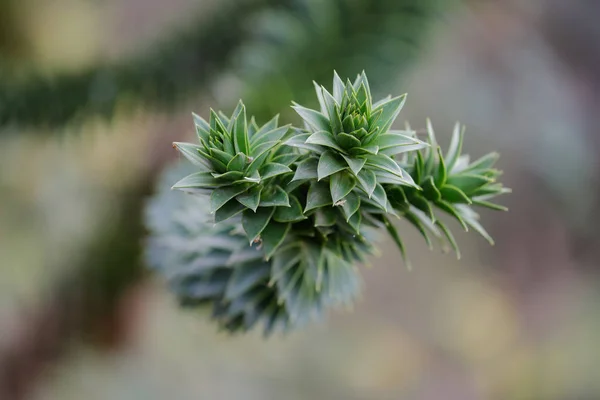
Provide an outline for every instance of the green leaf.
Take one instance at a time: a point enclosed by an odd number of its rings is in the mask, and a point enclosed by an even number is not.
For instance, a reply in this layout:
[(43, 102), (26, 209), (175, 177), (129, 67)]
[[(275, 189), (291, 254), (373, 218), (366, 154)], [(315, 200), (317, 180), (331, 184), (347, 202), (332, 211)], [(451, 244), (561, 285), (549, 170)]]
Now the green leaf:
[(253, 171), (243, 178), (243, 182), (249, 182), (256, 183), (260, 183), (261, 179), (261, 177), (258, 171)]
[(473, 199), (473, 204), (479, 206), (487, 208), (498, 211), (508, 211), (508, 208), (504, 206), (494, 203), (483, 200)]
[(261, 199), (259, 205), (261, 207), (268, 207), (277, 206), (290, 207), (289, 200), (287, 193), (279, 186), (275, 185), (264, 189), (261, 194)]
[(250, 142), (251, 148), (254, 149), (261, 144), (267, 142), (278, 141), (282, 139), (289, 130), (290, 125), (286, 125), (269, 131), (260, 131), (255, 134), (252, 138)]
[(431, 221), (435, 221), (436, 219), (433, 210), (429, 201), (422, 197), (419, 193), (415, 193), (412, 197), (410, 201), (413, 205), (425, 213)]
[(308, 125), (316, 131), (328, 131), (332, 128), (330, 128), (329, 120), (324, 115), (317, 111), (303, 107), (295, 103), (292, 107), (301, 117)]
[(266, 255), (266, 259), (269, 260), (274, 254), (278, 248), (284, 241), (291, 227), (291, 224), (287, 223), (284, 224), (275, 222), (271, 222), (261, 233), (262, 246)]
[(237, 171), (242, 172), (247, 164), (248, 160), (247, 156), (243, 153), (240, 152), (235, 155), (227, 165), (228, 172), (229, 171)]
[(484, 176), (464, 173), (457, 175), (453, 175), (448, 178), (448, 184), (456, 187), (463, 191), (465, 194), (469, 195), (471, 194), (481, 187), (494, 181)]
[[(338, 144), (331, 133), (324, 131), (319, 131), (314, 133), (308, 137), (305, 143), (308, 144), (313, 144), (325, 146), (337, 150), (341, 152), (345, 152), (345, 150), (341, 147)], [(359, 144), (360, 146), (360, 141)]]
[(403, 171), (397, 163), (392, 159), (388, 156), (381, 154), (376, 155), (368, 155), (367, 158), (366, 164), (375, 168), (383, 170), (400, 177), (404, 177)]
[(260, 201), (260, 195), (262, 191), (262, 186), (255, 185), (246, 192), (236, 196), (236, 200), (246, 207), (256, 212)]
[(292, 181), (317, 179), (318, 175), (317, 171), (318, 165), (318, 160), (314, 158), (309, 158), (299, 163)]
[(350, 226), (354, 229), (355, 233), (360, 234), (360, 227), (362, 220), (362, 216), (360, 212), (356, 212), (347, 221)]
[(246, 209), (246, 207), (234, 200), (231, 200), (224, 205), (215, 212), (215, 217), (214, 219), (215, 223), (219, 223), (228, 219), (240, 213)]
[(241, 172), (237, 171), (230, 171), (221, 174), (217, 173), (212, 173), (213, 177), (214, 177), (220, 181), (228, 181), (230, 182), (237, 181), (241, 180), (244, 176), (245, 175)]
[(384, 223), (387, 230), (397, 246), (401, 254), (401, 256), (408, 269), (411, 271), (412, 267), (406, 253), (406, 249), (396, 228), (389, 220), (387, 217), (384, 217)]
[(200, 142), (208, 143), (209, 134), (210, 130), (210, 125), (203, 118), (193, 112), (192, 115), (196, 129), (197, 136)]
[(346, 168), (347, 167), (346, 163), (342, 160), (336, 154), (331, 151), (327, 151), (322, 154), (319, 160), (318, 165), (317, 171), (318, 175), (318, 180), (321, 180), (333, 174)]
[(173, 185), (171, 189), (199, 188), (202, 189), (212, 189), (221, 185), (210, 173), (206, 172), (197, 172), (199, 173), (194, 173), (185, 177)]
[(313, 80), (313, 86), (314, 86), (317, 97), (320, 107), (321, 113), (326, 114), (327, 110), (324, 100), (323, 91), (322, 85), (321, 87), (317, 82)]
[(340, 202), (339, 207), (340, 205), (347, 222), (351, 216), (359, 210), (360, 204), (360, 198), (355, 192), (351, 192), (345, 196), (344, 200)]
[(290, 166), (292, 164), (302, 156), (300, 154), (292, 153), (284, 153), (286, 154), (281, 154), (274, 157), (273, 157), (271, 161), (275, 163), (281, 164), (286, 166)]
[(461, 130), (460, 124), (456, 122), (453, 132), (451, 141), (446, 157), (446, 162), (448, 170), (452, 171), (461, 153), (462, 149), (464, 134), (464, 126)]
[(345, 90), (345, 86), (342, 80), (339, 76), (336, 71), (334, 71), (333, 86), (333, 96), (337, 103), (340, 104), (342, 103), (343, 95)]
[(436, 186), (439, 187), (443, 186), (446, 182), (447, 178), (447, 171), (444, 158), (441, 152), (441, 148), (439, 147), (437, 148), (438, 158), (438, 166), (434, 179)]
[(438, 147), (434, 131), (430, 119), (427, 119), (427, 133), (430, 147), (427, 150), (425, 159), (425, 168), (423, 172), (425, 176), (433, 173), (433, 169), (435, 165), (436, 157), (435, 157)]
[(463, 218), (454, 207), (453, 205), (443, 200), (438, 200), (440, 201), (435, 202), (435, 205), (443, 211), (454, 217), (461, 225), (465, 231), (468, 231), (468, 227), (465, 220)]
[(199, 152), (203, 148), (200, 146), (188, 143), (174, 142), (173, 145), (183, 156), (193, 164), (200, 167), (205, 170), (211, 168), (209, 161), (203, 158)]
[(443, 199), (451, 203), (462, 203), (471, 204), (472, 201), (469, 198), (464, 192), (455, 186), (449, 184), (445, 184), (440, 190)]
[(377, 123), (380, 128), (380, 133), (385, 133), (391, 126), (401, 110), (405, 102), (406, 98), (406, 94), (393, 98), (383, 103), (373, 110), (374, 112), (380, 109), (382, 113)]
[(441, 221), (437, 220), (436, 225), (438, 226), (445, 236), (450, 244), (452, 248), (455, 252), (458, 260), (461, 258), (461, 253), (456, 241), (453, 235), (449, 229)]
[(277, 128), (278, 124), (279, 114), (277, 114), (270, 120), (262, 126), (260, 128), (256, 133), (257, 135), (262, 133), (265, 132), (271, 131)]
[(383, 210), (387, 212), (388, 210), (387, 206), (388, 204), (387, 195), (384, 189), (380, 184), (376, 184), (375, 188), (371, 197), (382, 209)]
[(336, 209), (328, 207), (326, 208), (321, 208), (316, 211), (315, 215), (315, 219), (314, 226), (317, 227), (327, 227), (335, 225), (336, 221)]
[(335, 174), (331, 176), (330, 183), (330, 188), (332, 200), (334, 204), (345, 198), (352, 190), (356, 186), (356, 182), (353, 176), (346, 172), (341, 172)]
[(360, 156), (354, 157), (347, 156), (342, 154), (343, 159), (344, 158), (354, 175), (357, 176), (364, 166), (366, 162), (366, 158)]
[(263, 180), (287, 173), (292, 172), (290, 168), (284, 165), (276, 163), (269, 163), (262, 166), (259, 171), (261, 176)]
[(359, 147), (362, 145), (360, 141), (361, 140), (359, 140), (353, 136), (346, 133), (340, 133), (336, 136), (336, 140), (342, 148), (347, 149), (353, 148), (355, 147)]
[(429, 176), (422, 185), (422, 188), (425, 196), (428, 200), (433, 201), (437, 201), (441, 200), (442, 197), (440, 192), (438, 188), (436, 187), (432, 176)]
[[(314, 144), (306, 143), (306, 141), (311, 134), (309, 133), (298, 133), (287, 140), (284, 144), (288, 146), (303, 149), (308, 150), (317, 154), (320, 154), (326, 150), (323, 146)], [(296, 132), (300, 132), (298, 129)]]
[(260, 208), (255, 212), (248, 210), (244, 211), (242, 217), (242, 226), (251, 244), (258, 238), (269, 223), (275, 211), (274, 206), (269, 208)]
[(269, 151), (279, 144), (276, 140), (271, 142), (266, 142), (259, 145), (254, 149), (252, 156), (253, 159), (247, 169), (247, 174), (251, 174), (259, 169), (264, 163), (264, 162), (270, 155)]
[(233, 135), (234, 135), (234, 147), (236, 152), (240, 152), (245, 154), (249, 154), (250, 147), (249, 142), (247, 131), (247, 127), (246, 112), (245, 106), (240, 101), (241, 111), (235, 120)]
[(226, 167), (233, 158), (233, 155), (225, 152), (221, 150), (214, 148), (209, 148), (209, 153), (212, 157), (220, 162)]
[(470, 226), (476, 231), (490, 243), (490, 245), (494, 245), (494, 240), (481, 225), (478, 220), (480, 216), (468, 206), (458, 204), (460, 205), (456, 205), (457, 212), (461, 215), (465, 222)]
[(283, 223), (290, 222), (297, 222), (306, 219), (302, 211), (302, 208), (298, 198), (292, 195), (289, 195), (289, 201), (290, 207), (277, 207), (274, 215), (273, 220)]
[(379, 150), (378, 146), (376, 145), (365, 145), (367, 146), (356, 147), (349, 150), (348, 153), (354, 156), (361, 155), (377, 155)]
[(317, 208), (327, 206), (333, 204), (332, 199), (330, 194), (330, 190), (327, 184), (320, 182), (315, 182), (313, 181), (310, 186), (308, 191), (307, 198), (307, 203), (305, 208), (304, 213)]
[(366, 192), (368, 197), (371, 198), (376, 186), (377, 182), (376, 176), (373, 171), (367, 169), (363, 169), (357, 176), (359, 186)]
[(326, 89), (322, 87), (323, 98), (327, 114), (329, 118), (332, 133), (342, 132), (342, 124), (341, 117), (339, 112), (338, 105), (333, 97)]
[(499, 158), (499, 153), (493, 152), (482, 157), (475, 161), (466, 168), (463, 172), (470, 172), (484, 170), (491, 168), (495, 165)]
[(240, 194), (244, 192), (248, 189), (250, 184), (242, 183), (221, 187), (219, 187), (213, 191), (210, 197), (210, 205), (211, 213), (215, 212), (231, 199)]
[(264, 263), (252, 268), (234, 268), (231, 278), (228, 280), (224, 295), (225, 299), (234, 300), (248, 292), (249, 290), (265, 281), (268, 277), (270, 272), (270, 268), (269, 264)]

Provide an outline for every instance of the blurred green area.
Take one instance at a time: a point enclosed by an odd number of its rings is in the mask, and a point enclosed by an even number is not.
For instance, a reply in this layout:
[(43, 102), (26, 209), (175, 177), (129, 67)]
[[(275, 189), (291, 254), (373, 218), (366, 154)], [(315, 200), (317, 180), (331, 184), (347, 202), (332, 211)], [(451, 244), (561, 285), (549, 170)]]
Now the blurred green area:
[[(298, 399), (591, 399), (600, 397), (600, 385), (596, 377), (600, 320), (594, 309), (600, 299), (596, 214), (598, 167), (597, 96), (594, 89), (600, 80), (593, 57), (575, 57), (564, 48), (600, 55), (593, 20), (582, 19), (589, 2), (576, 0), (568, 9), (553, 0), (451, 3), (430, 0), (242, 1), (148, 0), (142, 1), (6, 0), (0, 3), (0, 377), (0, 399), (24, 392), (37, 399), (119, 398)], [(460, 263), (448, 255), (429, 253), (416, 234), (406, 229), (414, 271), (403, 270), (391, 242), (381, 243), (382, 255), (365, 268), (364, 299), (350, 312), (339, 311), (322, 324), (294, 334), (264, 341), (257, 335), (230, 337), (217, 333), (206, 315), (179, 311), (163, 285), (145, 274), (138, 255), (142, 241), (141, 208), (159, 171), (176, 156), (169, 143), (193, 135), (190, 111), (206, 115), (209, 106), (227, 109), (241, 96), (248, 102), (249, 111), (264, 118), (277, 111), (290, 123), (289, 101), (302, 100), (312, 91), (311, 80), (328, 80), (332, 69), (351, 76), (365, 68), (379, 94), (409, 92), (407, 107), (401, 117), (417, 128), (430, 116), (443, 145), (447, 143), (455, 119), (467, 124), (466, 150), (475, 155), (499, 149), (507, 183), (515, 192), (508, 200), (509, 214), (482, 213), (498, 245), (493, 250), (473, 235), (458, 235), (464, 255)]]

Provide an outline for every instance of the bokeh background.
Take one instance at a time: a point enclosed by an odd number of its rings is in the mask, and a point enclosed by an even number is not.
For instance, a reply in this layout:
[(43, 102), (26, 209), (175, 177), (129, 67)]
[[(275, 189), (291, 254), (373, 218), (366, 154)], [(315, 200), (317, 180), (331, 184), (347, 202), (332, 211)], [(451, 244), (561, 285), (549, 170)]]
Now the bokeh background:
[[(0, 399), (260, 399), (591, 400), (600, 398), (600, 278), (599, 206), (600, 94), (600, 3), (591, 0), (55, 0), (1, 0), (0, 7)], [(160, 280), (146, 271), (141, 254), (144, 235), (143, 208), (161, 171), (179, 159), (169, 143), (194, 139), (191, 110), (206, 116), (209, 106), (229, 111), (240, 96), (260, 121), (277, 112), (288, 122), (298, 122), (289, 107), (291, 100), (313, 102), (311, 80), (329, 85), (333, 70), (352, 77), (365, 68), (377, 95), (410, 93), (398, 125), (408, 120), (417, 128), (431, 116), (440, 141), (446, 145), (456, 119), (467, 125), (466, 150), (476, 157), (498, 149), (505, 183), (515, 191), (503, 199), (509, 213), (483, 212), (483, 221), (497, 242), (493, 248), (475, 234), (458, 234), (464, 258), (428, 251), (417, 234), (404, 225), (414, 270), (407, 271), (390, 241), (381, 242), (381, 253), (364, 272), (364, 292), (354, 309), (332, 313), (327, 320), (284, 337), (262, 338), (259, 333), (231, 337), (217, 331), (205, 312), (180, 311)]]

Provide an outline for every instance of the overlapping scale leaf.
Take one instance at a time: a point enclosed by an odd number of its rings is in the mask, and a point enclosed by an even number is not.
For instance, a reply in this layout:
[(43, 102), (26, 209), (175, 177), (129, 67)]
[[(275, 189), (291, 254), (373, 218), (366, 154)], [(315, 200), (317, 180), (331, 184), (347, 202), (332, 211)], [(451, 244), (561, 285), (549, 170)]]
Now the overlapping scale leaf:
[(182, 155), (199, 168), (199, 171), (174, 183), (173, 188), (185, 191), (210, 194), (210, 212), (215, 214), (215, 223), (234, 216), (248, 208), (256, 213), (258, 206), (279, 206), (282, 202), (281, 196), (274, 196), (273, 191), (277, 188), (280, 181), (293, 171), (290, 166), (299, 155), (291, 151), (281, 152), (281, 145), (289, 131), (289, 126), (278, 127), (278, 117), (274, 118), (262, 126), (258, 126), (253, 117), (248, 121), (244, 104), (240, 101), (230, 117), (221, 112), (211, 110), (208, 122), (198, 115), (193, 114), (199, 145), (187, 143), (174, 143), (174, 147), (179, 150)]

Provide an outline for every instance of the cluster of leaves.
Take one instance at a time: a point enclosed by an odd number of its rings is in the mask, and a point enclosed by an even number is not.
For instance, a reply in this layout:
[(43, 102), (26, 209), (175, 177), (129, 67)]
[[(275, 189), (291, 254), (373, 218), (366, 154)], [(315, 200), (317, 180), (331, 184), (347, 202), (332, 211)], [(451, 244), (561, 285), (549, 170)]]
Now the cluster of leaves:
[(253, 118), (248, 119), (241, 101), (230, 117), (211, 110), (209, 122), (194, 114), (199, 145), (175, 142), (175, 147), (200, 170), (176, 182), (172, 187), (200, 196), (192, 212), (175, 206), (173, 220), (185, 228), (154, 229), (150, 247), (162, 246), (164, 256), (152, 263), (163, 271), (184, 304), (212, 303), (215, 318), (227, 331), (248, 330), (261, 320), (267, 334), (277, 326), (288, 328), (309, 321), (330, 307), (351, 302), (359, 292), (360, 280), (356, 265), (374, 252), (373, 244), (380, 230), (387, 229), (405, 256), (404, 246), (391, 217), (403, 218), (414, 225), (431, 245), (430, 235), (447, 241), (459, 252), (450, 230), (436, 216), (434, 210), (441, 210), (455, 217), (465, 229), (471, 227), (491, 240), (479, 223), (473, 205), (503, 209), (488, 200), (508, 190), (494, 180), (500, 173), (492, 167), (498, 156), (491, 154), (471, 163), (467, 155), (461, 155), (463, 133), (457, 125), (448, 153), (443, 156), (429, 124), (427, 141), (418, 139), (415, 131), (390, 129), (405, 102), (405, 95), (373, 102), (368, 79), (364, 72), (353, 81), (344, 81), (334, 72), (332, 93), (315, 83), (320, 110), (310, 109), (294, 103), (293, 108), (305, 122), (303, 127), (279, 126), (277, 117), (259, 127)]

